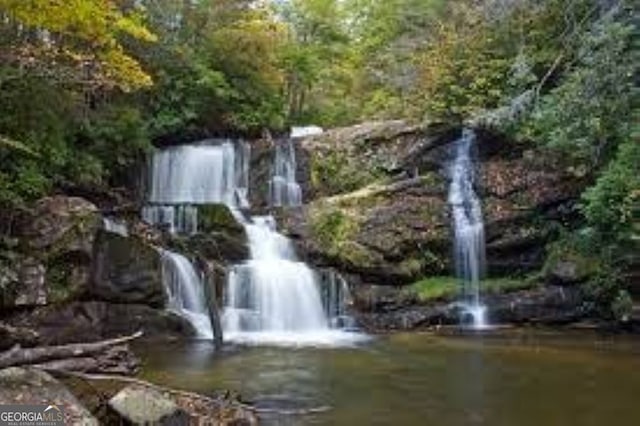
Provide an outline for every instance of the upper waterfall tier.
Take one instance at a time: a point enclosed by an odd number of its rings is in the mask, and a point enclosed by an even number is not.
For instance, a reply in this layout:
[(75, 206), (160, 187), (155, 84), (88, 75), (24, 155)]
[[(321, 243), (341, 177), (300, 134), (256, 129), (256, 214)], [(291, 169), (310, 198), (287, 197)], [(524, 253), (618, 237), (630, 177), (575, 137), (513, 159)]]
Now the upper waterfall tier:
[(243, 206), (247, 205), (249, 146), (243, 143), (235, 143), (227, 141), (217, 145), (211, 145), (204, 142), (197, 145), (186, 145), (159, 150), (154, 153), (152, 160), (150, 178), (150, 184), (147, 201), (152, 204), (196, 204), (219, 203)]

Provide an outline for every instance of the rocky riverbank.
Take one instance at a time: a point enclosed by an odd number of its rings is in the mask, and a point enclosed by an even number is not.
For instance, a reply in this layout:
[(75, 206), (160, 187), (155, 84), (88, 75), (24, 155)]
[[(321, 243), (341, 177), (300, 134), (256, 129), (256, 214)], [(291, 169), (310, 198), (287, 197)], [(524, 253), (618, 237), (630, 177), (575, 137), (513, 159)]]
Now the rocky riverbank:
[(257, 418), (253, 412), (238, 400), (227, 395), (209, 396), (162, 387), (140, 380), (124, 377), (101, 376), (88, 374), (49, 373), (40, 368), (28, 367), (11, 367), (0, 370), (0, 401), (4, 404), (23, 404), (26, 400), (31, 404), (53, 405), (62, 408), (67, 424), (80, 425), (142, 424), (173, 425), (202, 424), (231, 425), (257, 425)]

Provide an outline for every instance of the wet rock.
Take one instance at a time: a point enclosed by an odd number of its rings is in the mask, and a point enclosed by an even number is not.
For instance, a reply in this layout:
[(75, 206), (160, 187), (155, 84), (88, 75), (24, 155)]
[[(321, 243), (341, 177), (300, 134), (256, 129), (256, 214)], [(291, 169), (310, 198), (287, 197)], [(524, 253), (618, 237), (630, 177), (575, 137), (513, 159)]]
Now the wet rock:
[(186, 412), (179, 408), (175, 401), (156, 390), (151, 388), (139, 385), (129, 385), (123, 389), (110, 399), (108, 403), (109, 407), (120, 416), (122, 421), (127, 424), (146, 424), (169, 425), (189, 425), (189, 417)]
[[(274, 141), (270, 138), (263, 138), (252, 142), (251, 147), (251, 156), (250, 160), (251, 168), (251, 172), (249, 175), (249, 200), (252, 208), (260, 209), (269, 206), (269, 184), (273, 166), (275, 151)], [(302, 169), (298, 168), (299, 172)]]
[(583, 299), (579, 289), (549, 285), (529, 290), (512, 293), (493, 295), (485, 300), (488, 307), (488, 316), (491, 321), (498, 323), (513, 323), (517, 324), (526, 323), (553, 325), (565, 324), (577, 321), (585, 317), (587, 313), (583, 308)]
[(449, 247), (449, 228), (447, 214), (441, 194), (442, 186), (437, 176), (424, 177), (404, 180), (387, 185), (372, 185), (361, 190), (315, 201), (302, 209), (281, 212), (279, 216), (282, 229), (298, 242), (301, 253), (313, 263), (322, 266), (333, 266), (344, 272), (358, 275), (362, 281), (373, 284), (399, 284), (411, 282), (421, 276), (441, 273), (448, 267)]
[(411, 176), (417, 172), (432, 171), (439, 168), (441, 152), (437, 148), (456, 137), (459, 132), (455, 127), (439, 124), (417, 125), (398, 120), (394, 121), (369, 122), (349, 127), (330, 130), (322, 134), (302, 139), (300, 143), (302, 150), (303, 165), (307, 167), (308, 185), (302, 185), (306, 200), (351, 191), (374, 182), (380, 178), (400, 175)]
[(0, 370), (0, 401), (4, 404), (42, 404), (46, 406), (54, 406), (61, 407), (65, 415), (67, 424), (80, 425), (98, 425), (99, 423), (91, 414), (69, 391), (64, 385), (47, 373), (33, 368), (24, 368), (13, 367)]
[[(555, 286), (543, 286), (535, 288), (499, 294), (491, 294), (483, 296), (483, 302), (487, 307), (487, 316), (490, 322), (496, 324), (525, 324), (559, 325), (575, 322), (585, 318), (587, 314), (583, 308), (583, 299), (578, 289)], [(403, 296), (398, 288), (394, 297), (393, 292), (387, 292), (383, 300), (372, 306), (372, 311), (356, 311), (357, 320), (364, 327), (372, 331), (409, 330), (459, 324), (461, 316), (460, 307), (452, 300), (438, 300), (428, 303), (417, 303)]]
[(248, 239), (243, 225), (238, 222), (227, 206), (223, 205), (200, 206), (198, 212), (199, 230), (197, 234), (189, 236), (178, 236), (170, 242), (181, 252), (190, 253), (208, 260), (228, 264), (237, 263), (249, 257)]
[(160, 253), (152, 246), (137, 238), (128, 238), (112, 233), (100, 232), (96, 243), (94, 264), (89, 289), (90, 297), (115, 303), (140, 303), (156, 307), (163, 307), (166, 301), (166, 294), (162, 281), (162, 270)]
[(92, 301), (94, 302), (74, 302), (63, 305), (49, 306), (38, 308), (30, 312), (25, 312), (10, 318), (11, 326), (31, 328), (37, 332), (40, 337), (40, 344), (51, 345), (93, 341), (129, 335), (142, 329), (145, 338), (176, 339), (195, 336), (195, 331), (187, 320), (175, 314), (162, 310), (154, 309), (146, 305), (138, 304), (117, 304)]

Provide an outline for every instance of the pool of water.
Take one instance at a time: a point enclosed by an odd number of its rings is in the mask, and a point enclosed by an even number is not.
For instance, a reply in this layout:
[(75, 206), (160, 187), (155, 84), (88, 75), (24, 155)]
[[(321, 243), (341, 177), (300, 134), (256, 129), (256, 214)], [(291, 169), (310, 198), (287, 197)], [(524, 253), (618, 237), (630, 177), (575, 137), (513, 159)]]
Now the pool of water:
[(329, 348), (253, 347), (230, 346), (217, 353), (206, 343), (147, 345), (136, 349), (143, 359), (143, 378), (167, 385), (207, 393), (222, 389), (234, 390), (256, 406), (286, 410), (319, 407), (329, 408), (325, 412), (301, 415), (264, 415), (265, 424), (292, 425), (487, 425), (493, 426), (592, 425), (640, 425), (640, 339), (605, 337), (581, 333), (512, 331), (481, 335), (441, 336), (426, 334), (398, 334), (378, 337), (354, 347)]

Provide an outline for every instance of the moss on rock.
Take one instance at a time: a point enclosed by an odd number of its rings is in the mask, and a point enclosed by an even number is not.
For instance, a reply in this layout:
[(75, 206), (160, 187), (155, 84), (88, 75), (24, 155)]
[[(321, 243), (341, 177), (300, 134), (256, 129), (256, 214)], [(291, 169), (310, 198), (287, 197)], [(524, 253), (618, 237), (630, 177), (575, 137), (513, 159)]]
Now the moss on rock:
[[(460, 293), (460, 283), (459, 279), (449, 276), (437, 276), (435, 277), (426, 277), (410, 285), (403, 289), (404, 296), (408, 298), (413, 298), (420, 302), (426, 302), (438, 300), (454, 300)], [(515, 291), (534, 288), (539, 285), (538, 281), (534, 279), (501, 278), (483, 279), (480, 284), (481, 291), (487, 294), (492, 294), (507, 293)]]

